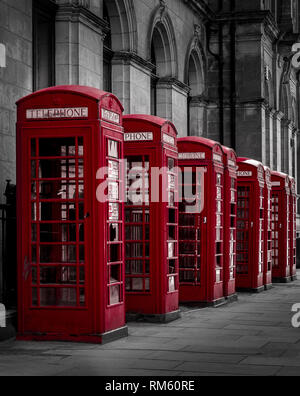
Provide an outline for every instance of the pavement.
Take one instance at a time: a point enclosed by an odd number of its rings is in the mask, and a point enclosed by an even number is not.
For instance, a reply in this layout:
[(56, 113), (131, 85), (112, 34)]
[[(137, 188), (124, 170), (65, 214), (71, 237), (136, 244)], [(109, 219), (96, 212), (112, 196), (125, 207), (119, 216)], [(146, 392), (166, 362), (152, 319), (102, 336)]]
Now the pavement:
[(142, 323), (129, 323), (129, 337), (103, 346), (53, 342), (23, 342), (12, 340), (0, 343), (0, 376), (7, 376), (121, 376), (170, 376), (174, 377), (199, 376), (300, 376), (300, 328), (292, 328), (292, 306), (300, 301), (300, 280), (289, 284), (275, 285), (273, 289), (259, 294), (239, 294), (239, 301), (217, 308), (194, 309), (182, 308), (182, 318), (172, 323), (163, 325)]

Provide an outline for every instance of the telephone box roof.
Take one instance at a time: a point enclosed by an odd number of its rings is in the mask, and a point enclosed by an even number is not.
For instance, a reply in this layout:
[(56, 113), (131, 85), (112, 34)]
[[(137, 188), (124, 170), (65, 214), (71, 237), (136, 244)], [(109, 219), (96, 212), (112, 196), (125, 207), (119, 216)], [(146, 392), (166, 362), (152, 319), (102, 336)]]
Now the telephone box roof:
[(250, 165), (255, 167), (258, 168), (261, 166), (261, 167), (265, 168), (262, 163), (256, 160), (245, 158), (238, 158), (238, 163), (242, 163)]
[(118, 102), (122, 110), (124, 110), (123, 106), (120, 101), (116, 96), (112, 94), (93, 87), (76, 85), (64, 85), (60, 86), (56, 86), (40, 90), (30, 94), (24, 97), (17, 101), (17, 105), (36, 97), (41, 96), (48, 93), (51, 94), (67, 93), (76, 94), (80, 96), (84, 96), (96, 101), (100, 101), (106, 97), (111, 97)]
[(223, 152), (223, 149), (220, 143), (217, 142), (206, 138), (201, 137), (197, 137), (193, 136), (195, 137), (186, 137), (180, 138), (178, 139), (178, 143), (194, 143), (203, 145), (210, 148), (214, 148), (216, 146), (220, 146)]
[(169, 124), (174, 130), (178, 136), (178, 132), (175, 126), (171, 121), (155, 116), (146, 115), (142, 114), (131, 114), (129, 115), (124, 115), (123, 118), (123, 122), (130, 121), (143, 121), (145, 122), (161, 128), (165, 125)]

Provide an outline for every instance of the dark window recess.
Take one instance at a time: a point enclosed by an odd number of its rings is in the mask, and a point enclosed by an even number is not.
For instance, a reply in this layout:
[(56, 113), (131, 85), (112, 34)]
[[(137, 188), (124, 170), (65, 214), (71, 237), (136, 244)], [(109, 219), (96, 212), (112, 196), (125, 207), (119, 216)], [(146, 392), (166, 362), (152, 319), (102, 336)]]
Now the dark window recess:
[(169, 209), (169, 224), (176, 224), (176, 209)]
[(33, 3), (33, 75), (34, 91), (55, 85), (55, 15), (56, 17), (57, 6), (54, 1), (48, 0), (34, 0)]

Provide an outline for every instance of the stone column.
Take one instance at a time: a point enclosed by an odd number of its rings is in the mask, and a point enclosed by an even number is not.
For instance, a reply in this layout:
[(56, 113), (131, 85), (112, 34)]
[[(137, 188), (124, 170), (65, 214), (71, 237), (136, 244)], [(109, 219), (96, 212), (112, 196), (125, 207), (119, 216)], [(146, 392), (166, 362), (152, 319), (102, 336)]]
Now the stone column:
[(265, 153), (265, 106), (260, 102), (248, 102), (237, 104), (237, 134), (236, 139), (238, 156), (252, 158), (261, 161), (264, 159)]
[(208, 103), (200, 96), (195, 97), (190, 98), (189, 109), (189, 118), (190, 116), (189, 125), (189, 130), (188, 132), (190, 136), (202, 136), (207, 137), (207, 107)]
[(187, 127), (188, 123), (187, 116), (188, 112), (187, 105), (187, 100), (190, 89), (188, 86), (173, 78), (163, 78), (158, 81), (157, 86), (157, 115), (161, 117), (166, 118), (173, 122), (178, 130), (179, 137), (187, 136)]
[(56, 21), (56, 85), (71, 84), (87, 85), (99, 88), (103, 88), (103, 39), (107, 30), (107, 23), (89, 9), (90, 4), (90, 0), (57, 0), (58, 6)]
[(281, 123), (281, 149), (282, 161), (281, 168), (282, 172), (283, 172), (290, 175), (292, 174), (291, 170), (292, 166), (292, 151), (291, 144), (293, 127), (292, 123), (288, 120), (287, 119), (283, 119)]
[(112, 90), (115, 95), (121, 100), (125, 109), (125, 113), (141, 113), (150, 114), (151, 110), (151, 72), (153, 68), (152, 64), (133, 53), (123, 51), (115, 53), (112, 62), (112, 81), (113, 85)]
[(261, 160), (264, 165), (265, 163), (268, 167), (269, 165), (269, 152), (268, 148), (269, 144), (268, 145), (269, 131), (269, 112), (267, 107), (266, 106), (262, 106), (261, 119), (261, 129), (262, 137), (261, 135), (262, 152), (262, 156)]
[(284, 115), (282, 112), (277, 112), (275, 113), (274, 114), (274, 122), (273, 137), (274, 157), (274, 170), (279, 171), (281, 171), (282, 165), (281, 141), (281, 134), (282, 136), (281, 129), (281, 125), (282, 119)]
[(272, 170), (274, 169), (275, 157), (276, 156), (275, 152), (274, 139), (274, 131), (275, 125), (276, 125), (274, 116), (276, 113), (277, 112), (273, 109), (271, 109), (269, 113), (269, 149), (270, 161), (269, 165)]

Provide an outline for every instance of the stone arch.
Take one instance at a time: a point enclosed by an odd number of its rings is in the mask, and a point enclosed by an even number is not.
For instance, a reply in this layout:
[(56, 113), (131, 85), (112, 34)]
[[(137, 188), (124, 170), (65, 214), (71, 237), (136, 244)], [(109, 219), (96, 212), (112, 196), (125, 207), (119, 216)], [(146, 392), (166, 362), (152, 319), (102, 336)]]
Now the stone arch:
[(104, 0), (109, 15), (111, 30), (111, 45), (114, 52), (124, 51), (133, 52), (137, 52), (137, 44), (138, 40), (137, 33), (137, 23), (135, 11), (134, 4), (133, 0)]
[(187, 111), (188, 109), (187, 126), (188, 134), (192, 136), (206, 136), (207, 116), (207, 104), (205, 100), (206, 90), (206, 73), (207, 67), (205, 54), (198, 38), (196, 34), (188, 48), (185, 67), (185, 83), (190, 89), (187, 100)]
[(186, 59), (185, 74), (185, 83), (191, 88), (190, 95), (191, 97), (203, 95), (206, 90), (206, 58), (203, 49), (197, 39), (193, 39), (188, 51)]
[(150, 27), (149, 35), (150, 41), (148, 47), (148, 58), (152, 60), (156, 67), (156, 73), (159, 78), (170, 77), (178, 78), (178, 72), (177, 49), (174, 28), (170, 17), (166, 10), (162, 10), (161, 6), (159, 6), (154, 13)]

